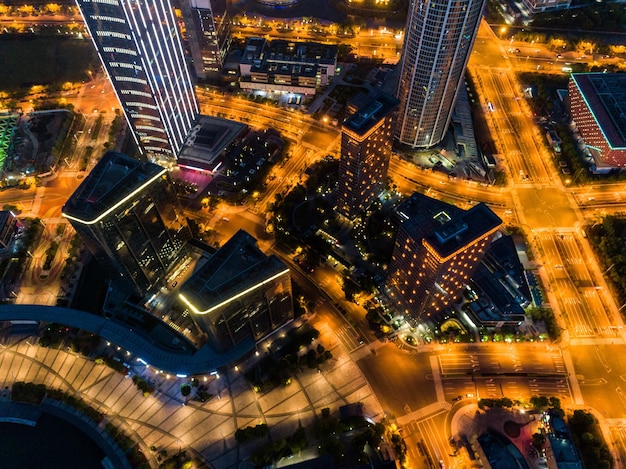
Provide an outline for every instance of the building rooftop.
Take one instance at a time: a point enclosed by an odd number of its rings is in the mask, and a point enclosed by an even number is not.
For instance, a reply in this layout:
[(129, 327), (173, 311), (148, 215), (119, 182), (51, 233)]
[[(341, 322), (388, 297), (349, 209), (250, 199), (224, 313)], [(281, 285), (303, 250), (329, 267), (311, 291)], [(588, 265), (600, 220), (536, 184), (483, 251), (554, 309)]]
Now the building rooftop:
[(107, 151), (89, 174), (67, 201), (62, 210), (64, 215), (76, 218), (84, 222), (94, 222), (116, 208), (118, 204), (132, 196), (143, 187), (148, 185), (161, 176), (168, 170), (153, 163), (140, 161), (121, 153)]
[(626, 148), (626, 73), (575, 73), (571, 75), (571, 79), (582, 95), (603, 133), (610, 146), (614, 148)]
[(464, 247), (495, 229), (501, 225), (502, 221), (490, 208), (481, 203), (473, 207), (467, 211), (463, 211), (459, 214), (446, 219), (430, 233), (425, 236), (425, 240), (436, 250), (441, 257), (446, 257), (451, 255), (456, 251)]
[(366, 134), (374, 125), (391, 112), (396, 110), (400, 102), (395, 98), (384, 93), (376, 93), (374, 94), (360, 94), (353, 103), (357, 110), (343, 123), (343, 127), (360, 135)]
[(268, 62), (277, 62), (309, 64), (319, 64), (330, 65), (336, 63), (338, 50), (337, 46), (324, 44), (313, 42), (297, 42), (285, 40), (280, 40), (266, 41), (265, 39), (253, 37), (248, 40), (241, 62), (243, 64), (258, 64), (263, 61)]
[(435, 217), (442, 212), (446, 213), (451, 217), (457, 216), (461, 214), (463, 210), (445, 202), (435, 199), (429, 197), (420, 193), (415, 193), (396, 208), (396, 214), (404, 230), (410, 233), (412, 239), (421, 239), (427, 234), (433, 231), (439, 224)]
[(228, 146), (247, 130), (248, 126), (244, 124), (234, 121), (205, 115), (201, 115), (198, 119), (197, 123), (192, 129), (186, 140), (182, 150), (178, 158), (178, 163), (180, 166), (207, 170), (211, 171), (215, 170), (221, 161), (221, 157)]
[(181, 287), (181, 295), (200, 312), (205, 312), (226, 302), (238, 295), (250, 291), (267, 280), (288, 272), (287, 266), (274, 255), (267, 256), (258, 248), (256, 239), (243, 230), (239, 230)]
[(251, 68), (251, 72), (260, 73), (266, 73), (271, 76), (279, 75), (283, 75), (316, 77), (318, 72), (319, 66), (315, 64), (305, 64), (281, 62), (280, 63), (274, 62), (263, 62), (261, 63), (255, 63)]
[(466, 211), (445, 202), (440, 201), (419, 193), (415, 193), (396, 208), (396, 216), (404, 230), (408, 232), (413, 239), (424, 239), (442, 257), (446, 257), (497, 228), (503, 221), (483, 203), (479, 204)]

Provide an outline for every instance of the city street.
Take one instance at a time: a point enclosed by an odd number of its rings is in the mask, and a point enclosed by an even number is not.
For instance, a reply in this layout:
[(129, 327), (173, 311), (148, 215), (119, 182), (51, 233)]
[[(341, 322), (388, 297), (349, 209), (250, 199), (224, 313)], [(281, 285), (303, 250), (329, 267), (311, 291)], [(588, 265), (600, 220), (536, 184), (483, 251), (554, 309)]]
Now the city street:
[[(184, 407), (179, 381), (133, 362), (132, 370), (152, 380), (158, 391), (145, 399), (125, 377), (69, 352), (41, 348), (25, 342), (0, 348), (0, 385), (9, 386), (16, 380), (40, 382), (76, 393), (143, 440), (143, 444), (171, 449), (185, 447), (217, 467), (236, 465), (249, 455), (250, 448), (236, 445), (232, 437), (235, 429), (264, 422), (271, 426), (273, 440), (290, 434), (301, 423), (314, 422), (322, 408), (363, 401), (370, 418), (391, 417), (402, 427), (412, 467), (427, 467), (429, 461), (451, 467), (459, 463), (450, 453), (450, 419), (461, 404), (473, 404), (480, 398), (526, 399), (539, 395), (559, 397), (565, 405), (594, 407), (607, 421), (622, 454), (626, 456), (626, 368), (618, 359), (625, 351), (623, 322), (582, 228), (587, 219), (597, 219), (602, 213), (626, 207), (626, 186), (619, 184), (570, 187), (562, 181), (522, 92), (516, 73), (541, 69), (560, 74), (562, 66), (545, 46), (502, 42), (483, 21), (469, 65), (495, 146), (499, 166), (507, 171), (508, 186), (499, 188), (453, 178), (393, 157), (388, 171), (399, 192), (406, 195), (418, 190), (466, 209), (484, 201), (508, 224), (521, 226), (536, 256), (532, 267), (542, 280), (563, 336), (556, 345), (537, 343), (458, 344), (411, 347), (401, 343), (383, 343), (368, 329), (364, 308), (345, 301), (336, 270), (324, 264), (312, 274), (306, 274), (291, 260), (292, 254), (280, 251), (265, 230), (265, 211), (276, 195), (303, 181), (306, 168), (328, 155), (338, 155), (341, 130), (304, 113), (198, 88), (198, 97), (203, 113), (244, 122), (256, 130), (274, 128), (290, 141), (291, 155), (282, 166), (273, 168), (265, 190), (244, 206), (232, 207), (222, 202), (211, 216), (205, 211), (187, 214), (217, 231), (216, 241), (222, 244), (241, 228), (257, 238), (262, 251), (277, 253), (292, 270), (292, 276), (315, 306), (312, 322), (322, 333), (321, 341), (335, 356), (320, 372), (305, 370), (290, 386), (261, 395), (253, 393), (239, 370), (228, 370), (222, 377), (206, 376), (207, 384), (216, 397), (205, 403), (188, 402)], [(106, 79), (98, 76), (66, 99), (86, 116), (85, 130), (76, 136), (77, 153), (40, 187), (0, 192), (0, 203), (18, 205), (26, 216), (40, 217), (45, 228), (40, 245), (32, 252), (17, 302), (55, 305), (60, 285), (59, 277), (74, 230), (61, 218), (61, 207), (86, 175), (77, 169), (89, 146), (93, 148), (88, 168), (101, 156), (118, 103)], [(362, 30), (354, 37), (341, 39), (361, 56), (382, 57), (389, 63), (397, 60), (403, 39), (381, 30)], [(47, 248), (54, 240), (60, 247), (49, 269), (43, 268)], [(301, 32), (272, 30), (268, 36), (303, 40)], [(99, 115), (103, 124), (94, 131)]]

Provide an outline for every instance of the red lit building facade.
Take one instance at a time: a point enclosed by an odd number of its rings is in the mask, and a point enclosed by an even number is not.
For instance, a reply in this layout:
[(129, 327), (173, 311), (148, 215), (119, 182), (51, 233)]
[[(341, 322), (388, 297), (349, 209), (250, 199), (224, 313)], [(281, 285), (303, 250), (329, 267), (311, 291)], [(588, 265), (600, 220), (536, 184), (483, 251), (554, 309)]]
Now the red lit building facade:
[(597, 167), (609, 167), (623, 169), (626, 165), (626, 73), (583, 73), (572, 74), (568, 86), (570, 114), (581, 135), (594, 158)]

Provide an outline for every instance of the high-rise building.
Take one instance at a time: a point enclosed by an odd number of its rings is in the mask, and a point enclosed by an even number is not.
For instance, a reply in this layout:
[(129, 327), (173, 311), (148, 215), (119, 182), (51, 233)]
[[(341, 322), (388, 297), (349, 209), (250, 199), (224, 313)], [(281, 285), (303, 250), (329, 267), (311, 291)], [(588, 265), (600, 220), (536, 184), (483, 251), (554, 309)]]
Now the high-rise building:
[(220, 351), (226, 351), (247, 340), (252, 345), (293, 319), (293, 309), (290, 272), (287, 266), (274, 255), (267, 256), (258, 249), (256, 240), (243, 230), (239, 230), (182, 286), (179, 296), (182, 302), (190, 311), (195, 321), (208, 335), (213, 346)]
[(401, 311), (416, 318), (431, 317), (457, 299), (477, 268), (502, 222), (485, 204), (479, 204), (466, 211), (416, 192), (396, 208), (396, 221), (399, 225), (398, 232), (389, 269), (388, 286), (391, 299)]
[(341, 158), (340, 156), (336, 210), (343, 215), (352, 219), (365, 209), (381, 194), (384, 189), (392, 147), (394, 112), (399, 104), (396, 99), (383, 93), (371, 93), (357, 96), (352, 105), (354, 112), (345, 121), (342, 126)]
[(140, 149), (156, 159), (176, 158), (199, 112), (192, 81), (185, 59), (183, 47), (171, 4), (168, 0), (127, 1), (123, 0), (76, 0), (101, 60), (107, 72)]
[(125, 280), (127, 285), (139, 295), (160, 287), (173, 266), (183, 257), (187, 241), (191, 239), (191, 233), (166, 169), (153, 163), (139, 161), (120, 153), (108, 151), (63, 206), (62, 212), (71, 224), (110, 278), (120, 278)]
[(400, 67), (400, 77), (396, 96), (400, 101), (400, 108), (395, 135), (399, 143), (414, 148), (430, 148), (440, 143), (444, 138), (451, 120), (458, 90), (462, 83), (464, 73), (478, 28), (485, 0), (415, 0), (410, 2), (405, 31), (405, 36)]
[(186, 35), (193, 62), (195, 72), (197, 77), (201, 79), (218, 76), (222, 70), (232, 39), (230, 16), (227, 10), (226, 0), (183, 0), (182, 9), (186, 30)]

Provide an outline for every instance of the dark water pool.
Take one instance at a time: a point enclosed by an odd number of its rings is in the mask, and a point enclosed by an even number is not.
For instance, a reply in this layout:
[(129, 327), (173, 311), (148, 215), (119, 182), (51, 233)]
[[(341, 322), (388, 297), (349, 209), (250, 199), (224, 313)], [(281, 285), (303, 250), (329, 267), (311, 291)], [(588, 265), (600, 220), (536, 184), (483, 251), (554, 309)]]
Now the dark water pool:
[(101, 468), (100, 462), (104, 456), (103, 451), (78, 428), (67, 422), (47, 414), (43, 414), (34, 428), (26, 425), (7, 423), (0, 423), (0, 469), (96, 469)]

